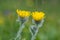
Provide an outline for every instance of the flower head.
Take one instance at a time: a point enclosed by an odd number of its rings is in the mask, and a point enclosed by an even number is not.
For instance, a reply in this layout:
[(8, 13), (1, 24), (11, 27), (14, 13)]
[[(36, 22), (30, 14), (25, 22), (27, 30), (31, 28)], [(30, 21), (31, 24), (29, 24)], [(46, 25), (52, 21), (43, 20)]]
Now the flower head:
[(28, 11), (22, 11), (17, 9), (17, 14), (21, 17), (23, 18), (28, 17), (30, 16), (30, 12)]
[(32, 13), (32, 17), (35, 21), (39, 21), (43, 19), (45, 14), (43, 13), (45, 12), (34, 12)]

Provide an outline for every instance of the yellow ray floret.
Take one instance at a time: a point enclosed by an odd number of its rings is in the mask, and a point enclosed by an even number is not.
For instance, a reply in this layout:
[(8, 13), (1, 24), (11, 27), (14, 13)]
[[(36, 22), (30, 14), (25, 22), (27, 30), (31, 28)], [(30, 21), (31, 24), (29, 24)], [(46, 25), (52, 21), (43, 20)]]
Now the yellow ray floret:
[(30, 12), (28, 11), (22, 11), (17, 9), (17, 13), (20, 17), (24, 18), (25, 17), (29, 17), (30, 16)]
[(43, 13), (45, 12), (34, 12), (32, 13), (32, 17), (35, 21), (39, 21), (43, 19), (45, 14)]

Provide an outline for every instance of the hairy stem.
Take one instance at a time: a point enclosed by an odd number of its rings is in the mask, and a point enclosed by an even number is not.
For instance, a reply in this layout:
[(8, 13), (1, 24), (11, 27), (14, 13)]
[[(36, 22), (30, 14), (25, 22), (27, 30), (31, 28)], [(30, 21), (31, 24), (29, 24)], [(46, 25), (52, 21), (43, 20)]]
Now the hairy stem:
[(35, 38), (37, 34), (40, 27), (43, 26), (44, 19), (43, 19), (40, 24), (36, 30), (34, 36), (33, 34), (31, 40), (35, 40)]
[(20, 40), (21, 39), (21, 35), (22, 31), (24, 28), (25, 27), (24, 24), (22, 24), (19, 29), (17, 33), (17, 35), (15, 39), (15, 40), (19, 39)]

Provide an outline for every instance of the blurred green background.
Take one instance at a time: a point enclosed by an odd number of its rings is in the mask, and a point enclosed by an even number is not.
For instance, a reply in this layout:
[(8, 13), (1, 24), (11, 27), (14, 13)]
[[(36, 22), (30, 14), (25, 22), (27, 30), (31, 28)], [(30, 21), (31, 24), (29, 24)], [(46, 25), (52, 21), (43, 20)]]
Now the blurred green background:
[[(16, 9), (25, 10), (32, 11), (30, 12), (37, 11), (41, 11), (45, 12), (46, 16), (45, 14), (46, 18), (45, 16), (45, 21), (43, 27), (40, 28), (38, 33), (36, 37), (36, 40), (60, 40), (60, 0), (0, 0), (0, 40), (13, 40), (16, 36), (17, 32), (19, 28), (19, 22), (16, 22), (17, 17), (18, 15), (16, 13)], [(31, 24), (29, 20), (29, 24), (26, 23), (25, 27), (26, 26), (23, 30), (22, 35), (22, 40), (26, 39), (24, 40), (30, 40), (31, 39), (31, 35), (29, 31), (29, 27), (31, 27), (29, 25)]]

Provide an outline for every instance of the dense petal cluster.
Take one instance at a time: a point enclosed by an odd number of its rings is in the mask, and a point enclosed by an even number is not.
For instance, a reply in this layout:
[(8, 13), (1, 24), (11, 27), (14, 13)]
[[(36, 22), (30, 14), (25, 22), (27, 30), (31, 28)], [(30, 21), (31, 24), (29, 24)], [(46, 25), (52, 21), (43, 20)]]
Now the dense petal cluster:
[(28, 17), (30, 16), (30, 12), (28, 11), (22, 11), (17, 9), (17, 14), (21, 17), (23, 18)]
[(44, 18), (44, 14), (45, 16), (44, 12), (34, 12), (32, 13), (32, 17), (35, 21), (39, 21)]
[[(39, 21), (43, 19), (45, 15), (45, 14), (46, 13), (42, 12), (34, 11), (36, 12), (32, 12), (32, 17), (35, 21)], [(30, 11), (26, 11), (22, 10), (24, 11), (20, 10), (17, 9), (17, 14), (22, 18), (29, 17), (30, 15)]]

